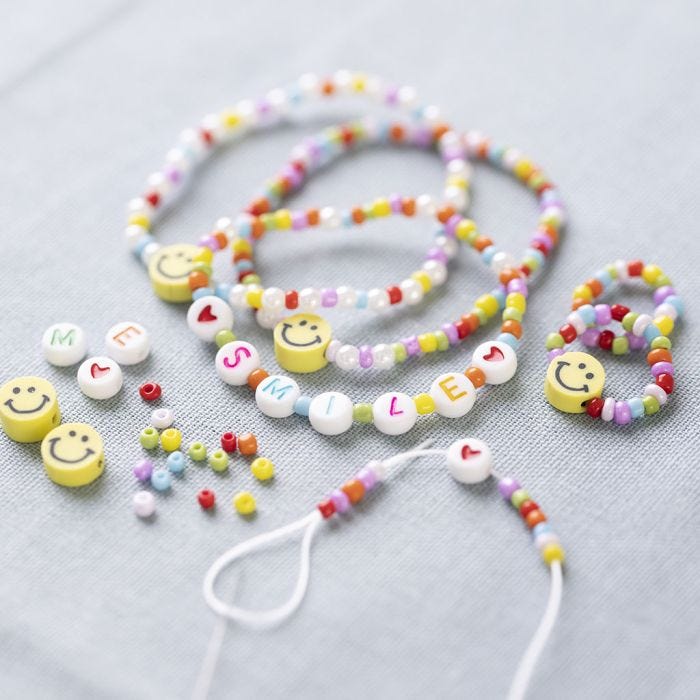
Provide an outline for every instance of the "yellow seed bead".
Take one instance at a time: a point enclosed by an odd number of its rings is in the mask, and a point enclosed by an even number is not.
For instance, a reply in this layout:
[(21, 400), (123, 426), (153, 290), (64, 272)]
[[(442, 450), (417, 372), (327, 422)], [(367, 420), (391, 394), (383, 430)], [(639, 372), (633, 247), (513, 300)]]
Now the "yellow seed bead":
[(222, 121), (224, 125), (228, 128), (234, 128), (240, 125), (241, 119), (240, 115), (233, 111), (227, 111), (222, 114)]
[(658, 328), (662, 335), (667, 336), (672, 332), (674, 327), (674, 323), (673, 319), (667, 316), (659, 316), (654, 321), (654, 325)]
[(422, 393), (414, 397), (414, 401), (418, 414), (424, 415), (433, 413), (435, 409), (435, 403), (432, 397), (426, 393)]
[(525, 159), (520, 159), (515, 165), (514, 169), (514, 173), (519, 179), (523, 180), (527, 180), (534, 170), (534, 165), (529, 161)]
[(657, 265), (653, 264), (645, 265), (642, 271), (642, 277), (645, 282), (651, 285), (653, 285), (657, 278), (663, 274), (662, 269)]
[(356, 74), (353, 78), (351, 82), (352, 88), (357, 92), (364, 92), (366, 87), (366, 76), (360, 74)]
[(250, 492), (239, 492), (233, 496), (233, 505), (237, 512), (242, 515), (249, 515), (255, 512), (256, 508), (256, 500)]
[(563, 562), (565, 559), (565, 552), (561, 545), (557, 543), (550, 543), (545, 545), (541, 552), (541, 555), (544, 562), (549, 565), (556, 561)]
[(509, 293), (506, 298), (506, 307), (510, 307), (516, 309), (522, 313), (525, 313), (527, 306), (527, 302), (526, 298), (523, 294), (518, 292)]
[(432, 333), (425, 333), (418, 336), (418, 340), (419, 346), (422, 352), (427, 353), (433, 352), (437, 350), (438, 344), (436, 336)]
[(580, 285), (575, 288), (571, 298), (577, 299), (580, 298), (590, 302), (593, 298), (592, 290), (586, 285)]
[(391, 208), (390, 204), (388, 200), (384, 198), (380, 198), (373, 201), (371, 208), (373, 217), (378, 217), (389, 216), (391, 213)]
[(415, 272), (411, 274), (411, 278), (419, 282), (420, 283), (424, 293), (426, 293), (430, 291), (432, 287), (432, 282), (428, 274), (425, 271), (421, 270)]
[(496, 314), (498, 310), (498, 301), (493, 295), (487, 294), (478, 298), (475, 302), (475, 307), (482, 310), (488, 317), (490, 317)]
[(465, 241), (470, 237), (470, 234), (476, 233), (476, 225), (474, 221), (470, 219), (463, 219), (458, 223), (456, 227), (455, 232), (456, 237), (460, 240)]
[(250, 465), (251, 472), (258, 480), (263, 481), (271, 479), (274, 475), (274, 471), (275, 471), (273, 463), (269, 459), (262, 457), (258, 457)]
[(192, 257), (193, 262), (203, 262), (207, 264), (211, 264), (213, 257), (213, 253), (211, 249), (206, 247), (201, 247), (195, 256)]
[(232, 243), (232, 249), (234, 253), (252, 253), (252, 247), (249, 241), (245, 239), (241, 238), (235, 238)]
[(280, 209), (273, 214), (275, 226), (278, 229), (290, 229), (292, 224), (291, 214), (288, 210), (284, 209)]
[(468, 185), (467, 181), (464, 177), (457, 175), (452, 175), (447, 178), (446, 183), (449, 186), (453, 186), (458, 187), (462, 189), (467, 189)]
[(150, 218), (143, 214), (131, 214), (127, 220), (129, 225), (137, 225), (142, 227), (146, 229), (150, 229), (151, 221), (150, 223)]
[(161, 433), (160, 438), (161, 445), (164, 450), (168, 452), (172, 452), (179, 449), (181, 445), (182, 437), (181, 433), (178, 429), (172, 428), (168, 428)]
[(262, 305), (261, 300), (263, 291), (260, 287), (256, 289), (250, 290), (246, 294), (246, 301), (249, 306), (256, 309), (261, 308)]

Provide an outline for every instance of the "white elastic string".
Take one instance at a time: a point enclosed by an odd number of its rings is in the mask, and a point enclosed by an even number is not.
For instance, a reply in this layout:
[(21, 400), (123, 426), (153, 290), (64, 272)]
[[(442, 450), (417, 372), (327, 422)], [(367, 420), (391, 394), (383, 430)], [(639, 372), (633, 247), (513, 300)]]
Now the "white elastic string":
[(534, 671), (540, 656), (545, 647), (555, 625), (561, 604), (563, 583), (562, 570), (560, 562), (556, 561), (550, 565), (551, 581), (549, 596), (546, 608), (541, 620), (519, 664), (508, 694), (508, 700), (522, 700), (525, 696)]

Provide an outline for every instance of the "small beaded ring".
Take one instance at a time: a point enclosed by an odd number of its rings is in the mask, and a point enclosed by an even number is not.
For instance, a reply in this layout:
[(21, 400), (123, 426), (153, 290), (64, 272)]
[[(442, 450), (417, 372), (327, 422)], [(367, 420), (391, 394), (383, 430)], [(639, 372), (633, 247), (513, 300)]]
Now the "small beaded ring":
[[(636, 261), (629, 262), (619, 261), (606, 267), (574, 290), (573, 310), (557, 333), (549, 334), (546, 341), (547, 356), (550, 362), (545, 383), (545, 396), (554, 407), (564, 412), (575, 413), (586, 412), (589, 416), (622, 425), (630, 424), (633, 419), (657, 413), (674, 389), (674, 367), (672, 362), (670, 333), (674, 330), (675, 321), (683, 315), (684, 304), (659, 266)], [(588, 353), (565, 351), (565, 347), (580, 337), (585, 346), (609, 350), (618, 355), (649, 346), (646, 360), (650, 367), (653, 382), (646, 386), (642, 397), (620, 400), (610, 397), (602, 398), (605, 376), (603, 366)], [(609, 289), (615, 281), (623, 283), (634, 278), (640, 278), (654, 289), (655, 310), (653, 315), (633, 313), (628, 307), (618, 304), (591, 304)], [(614, 321), (621, 323), (624, 333), (617, 335), (605, 327)]]

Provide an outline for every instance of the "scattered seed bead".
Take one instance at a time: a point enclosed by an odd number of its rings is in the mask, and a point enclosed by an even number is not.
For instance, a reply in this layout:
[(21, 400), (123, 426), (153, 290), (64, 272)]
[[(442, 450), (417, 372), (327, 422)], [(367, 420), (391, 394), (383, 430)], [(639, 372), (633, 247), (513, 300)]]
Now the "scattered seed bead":
[(182, 452), (178, 451), (172, 451), (168, 456), (166, 461), (166, 465), (170, 471), (174, 474), (180, 474), (184, 471), (185, 467), (185, 457)]
[(255, 478), (261, 481), (267, 481), (273, 477), (275, 471), (273, 463), (269, 459), (262, 457), (258, 457), (250, 464), (250, 469)]
[(139, 391), (140, 395), (144, 400), (149, 401), (153, 401), (161, 397), (162, 391), (160, 385), (154, 382), (146, 382), (140, 386)]
[(151, 474), (153, 473), (154, 465), (150, 460), (144, 459), (135, 466), (133, 470), (134, 476), (140, 481), (144, 482), (150, 480)]
[(161, 447), (168, 452), (172, 452), (179, 449), (182, 441), (182, 436), (180, 430), (173, 428), (168, 428), (162, 432), (160, 436)]
[(216, 499), (215, 492), (209, 489), (203, 489), (198, 493), (197, 498), (199, 505), (205, 510), (209, 510), (215, 506)]
[(229, 459), (228, 453), (222, 449), (220, 449), (211, 453), (208, 457), (208, 463), (213, 470), (217, 472), (222, 472), (228, 469)]
[(157, 429), (162, 430), (170, 427), (174, 421), (174, 415), (172, 410), (167, 408), (157, 408), (151, 415), (151, 425)]
[(244, 491), (245, 492), (240, 492), (234, 495), (233, 500), (233, 505), (238, 513), (245, 516), (253, 514), (256, 510), (256, 501), (252, 494)]
[(207, 450), (204, 444), (200, 442), (192, 442), (188, 448), (187, 455), (194, 461), (204, 461), (207, 457)]
[(228, 431), (230, 432), (226, 432), (221, 436), (220, 441), (222, 449), (229, 453), (232, 453), (236, 451), (237, 443), (237, 439), (235, 433)]
[(171, 486), (172, 481), (171, 474), (167, 469), (156, 469), (151, 476), (151, 484), (156, 490), (161, 491), (168, 490)]
[(136, 515), (141, 518), (150, 518), (155, 512), (156, 508), (155, 499), (153, 495), (150, 491), (142, 490), (135, 493), (132, 500), (133, 510)]
[(251, 433), (243, 433), (238, 435), (238, 446), (239, 452), (243, 455), (253, 455), (257, 453), (258, 446), (256, 437)]
[(139, 439), (141, 444), (144, 448), (149, 450), (153, 449), (158, 446), (159, 440), (159, 435), (157, 430), (153, 426), (148, 426), (142, 430), (141, 434)]

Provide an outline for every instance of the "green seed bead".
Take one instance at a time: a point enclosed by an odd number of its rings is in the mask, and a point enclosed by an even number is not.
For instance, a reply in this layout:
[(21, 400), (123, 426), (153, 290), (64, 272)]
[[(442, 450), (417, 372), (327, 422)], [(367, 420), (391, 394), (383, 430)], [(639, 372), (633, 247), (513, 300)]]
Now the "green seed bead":
[(672, 346), (671, 340), (666, 336), (656, 336), (652, 341), (650, 345), (650, 349), (663, 349), (670, 350)]
[(208, 458), (208, 462), (212, 469), (217, 472), (223, 472), (228, 468), (229, 458), (228, 454), (224, 450), (220, 449), (211, 453)]
[(220, 348), (228, 343), (232, 342), (236, 340), (236, 336), (231, 330), (223, 329), (218, 331), (215, 337), (215, 341), (218, 348)]
[(206, 459), (207, 455), (207, 451), (206, 447), (203, 443), (199, 442), (194, 442), (190, 444), (187, 452), (188, 456), (194, 461), (202, 461)]
[(368, 403), (360, 403), (354, 405), (353, 410), (353, 418), (356, 422), (361, 423), (371, 423), (373, 419), (372, 405)]
[(540, 263), (538, 259), (530, 256), (526, 256), (523, 260), (523, 262), (530, 270), (535, 271), (540, 267)]
[(256, 274), (249, 274), (244, 278), (243, 285), (250, 285), (254, 284), (259, 285), (261, 282), (261, 278)]
[(653, 285), (656, 289), (662, 286), (671, 286), (671, 281), (666, 274), (662, 274), (658, 276)]
[(622, 325), (625, 331), (632, 332), (633, 326), (635, 322), (639, 315), (634, 312), (629, 312), (623, 317), (622, 321)]
[(139, 440), (142, 446), (146, 449), (151, 450), (158, 446), (159, 442), (159, 433), (154, 427), (148, 426), (142, 430)]
[(474, 229), (470, 231), (467, 235), (466, 239), (465, 239), (467, 244), (471, 246), (476, 240), (479, 236), (480, 235), (479, 231), (475, 228)]
[(625, 336), (619, 336), (614, 339), (612, 345), (612, 353), (616, 355), (621, 355), (626, 354), (629, 350), (629, 339)]
[(654, 396), (648, 395), (643, 397), (642, 401), (644, 406), (645, 414), (648, 415), (653, 415), (659, 411), (660, 405), (657, 399)]
[(530, 496), (528, 492), (524, 489), (517, 489), (511, 496), (511, 503), (517, 510), (526, 500), (530, 500)]
[(474, 314), (479, 318), (480, 326), (486, 325), (489, 321), (489, 317), (482, 309), (478, 308), (473, 308), (470, 312)]
[(449, 347), (449, 340), (446, 334), (442, 331), (435, 331), (433, 334), (437, 340), (437, 351), (446, 351)]
[(192, 271), (200, 271), (205, 273), (209, 277), (211, 277), (213, 273), (212, 267), (208, 264), (202, 261), (198, 261), (192, 265)]
[(279, 182), (275, 182), (270, 184), (269, 191), (274, 195), (278, 197), (282, 197), (284, 195), (284, 191), (282, 186)]
[(546, 349), (549, 350), (563, 348), (565, 344), (564, 338), (558, 333), (549, 333), (546, 339)]
[(604, 267), (604, 269), (610, 276), (613, 280), (617, 279), (618, 275), (617, 268), (613, 265), (609, 264)]
[(394, 358), (396, 363), (402, 363), (406, 361), (407, 357), (407, 352), (405, 346), (401, 343), (398, 342), (391, 345), (394, 351)]
[(506, 307), (503, 312), (502, 316), (502, 320), (505, 321), (511, 320), (521, 322), (523, 317), (522, 313), (519, 309), (512, 307)]
[(372, 206), (373, 205), (366, 205), (362, 207), (362, 210), (366, 218), (369, 219), (374, 218), (374, 210)]
[(544, 184), (546, 180), (544, 175), (540, 173), (534, 173), (528, 180), (528, 185), (531, 189), (536, 190), (543, 184)]

